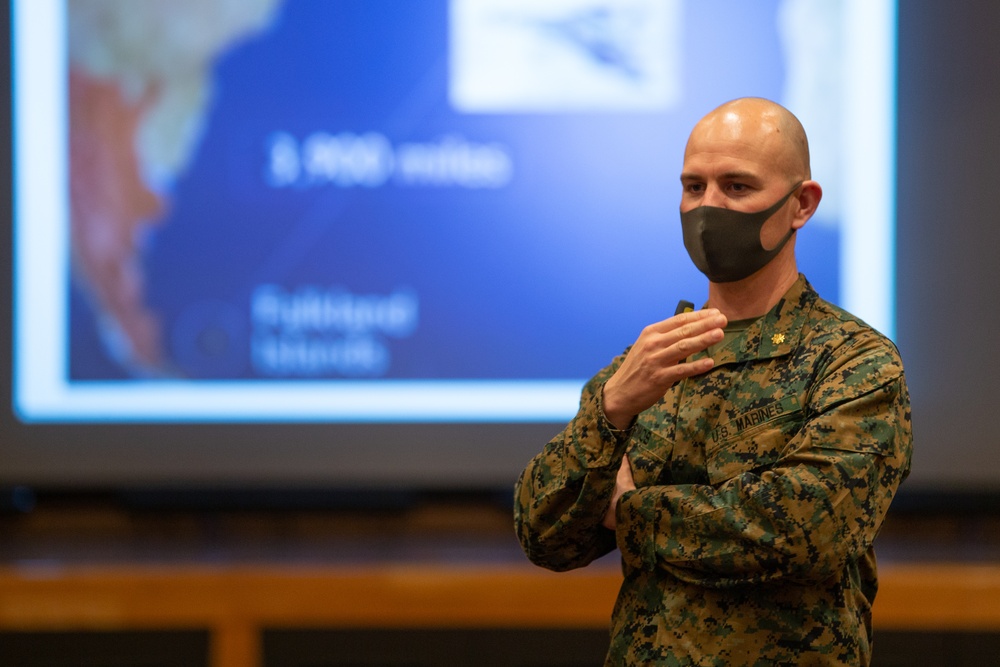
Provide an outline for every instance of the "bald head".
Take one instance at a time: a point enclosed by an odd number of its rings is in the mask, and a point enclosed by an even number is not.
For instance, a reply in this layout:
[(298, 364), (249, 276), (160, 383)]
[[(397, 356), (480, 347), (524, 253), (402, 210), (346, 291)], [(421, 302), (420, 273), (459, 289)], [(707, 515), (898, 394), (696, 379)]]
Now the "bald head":
[(724, 146), (728, 144), (735, 150), (751, 150), (756, 152), (758, 159), (765, 162), (790, 182), (797, 182), (811, 178), (807, 137), (799, 120), (789, 110), (774, 102), (761, 98), (741, 98), (723, 104), (708, 114), (696, 124), (689, 138), (685, 156), (694, 149), (707, 145)]
[(804, 130), (795, 116), (782, 106), (762, 98), (741, 98), (722, 105), (705, 116), (693, 129), (687, 143), (681, 176), (682, 192), (680, 207), (682, 215), (699, 207), (723, 208), (744, 213), (756, 213), (767, 210), (778, 202), (787, 202), (769, 217), (760, 231), (761, 246), (769, 249), (784, 244), (775, 261), (782, 258), (789, 277), (798, 274), (789, 269), (794, 263), (794, 241), (788, 235), (804, 225), (813, 214), (822, 196), (822, 189), (810, 176), (808, 147)]

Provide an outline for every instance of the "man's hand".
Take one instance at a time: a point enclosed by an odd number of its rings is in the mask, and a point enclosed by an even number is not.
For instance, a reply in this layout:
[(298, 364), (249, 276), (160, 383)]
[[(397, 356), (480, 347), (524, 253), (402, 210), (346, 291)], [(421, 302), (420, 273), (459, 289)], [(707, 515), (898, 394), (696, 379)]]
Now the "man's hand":
[(615, 530), (617, 525), (616, 518), (616, 513), (618, 502), (624, 493), (636, 489), (631, 468), (627, 456), (624, 456), (616, 478), (616, 486), (612, 497), (610, 506), (606, 513), (602, 523), (603, 526), (611, 530)]
[(683, 362), (684, 359), (722, 340), (726, 318), (716, 308), (680, 314), (646, 327), (631, 348), (622, 364), (604, 386), (603, 405), (605, 416), (615, 428), (625, 429), (636, 415), (655, 404), (673, 384), (684, 378), (701, 374), (711, 369), (714, 363), (710, 357), (691, 362)]

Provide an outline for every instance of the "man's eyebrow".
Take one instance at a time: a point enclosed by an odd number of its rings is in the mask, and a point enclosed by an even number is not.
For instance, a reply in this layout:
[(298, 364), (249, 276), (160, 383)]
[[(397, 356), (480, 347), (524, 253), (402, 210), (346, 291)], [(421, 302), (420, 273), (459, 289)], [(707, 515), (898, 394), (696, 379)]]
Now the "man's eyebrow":
[[(720, 176), (723, 180), (749, 180), (756, 181), (760, 179), (754, 172), (736, 170), (722, 173)], [(681, 181), (703, 180), (703, 177), (699, 174), (691, 172), (682, 172), (680, 176)]]

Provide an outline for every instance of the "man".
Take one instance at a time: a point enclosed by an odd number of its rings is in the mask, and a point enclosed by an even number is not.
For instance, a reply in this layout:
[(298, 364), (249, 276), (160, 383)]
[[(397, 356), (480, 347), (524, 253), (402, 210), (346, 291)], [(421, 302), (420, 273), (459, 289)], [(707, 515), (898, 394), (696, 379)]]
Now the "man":
[(681, 213), (685, 244), (694, 262), (710, 278), (707, 306), (648, 326), (630, 348), (585, 385), (578, 414), (527, 466), (516, 486), (515, 522), (523, 548), (533, 562), (556, 571), (580, 567), (618, 547), (622, 555), (624, 579), (613, 614), (608, 665), (868, 665), (871, 652), (871, 606), (878, 585), (872, 544), (898, 486), (909, 472), (911, 445), (909, 402), (899, 355), (891, 342), (856, 318), (820, 298), (796, 269), (795, 235), (817, 209), (823, 190), (810, 177), (807, 137), (797, 119), (781, 105), (751, 97), (727, 103), (707, 115), (692, 130), (683, 159)]

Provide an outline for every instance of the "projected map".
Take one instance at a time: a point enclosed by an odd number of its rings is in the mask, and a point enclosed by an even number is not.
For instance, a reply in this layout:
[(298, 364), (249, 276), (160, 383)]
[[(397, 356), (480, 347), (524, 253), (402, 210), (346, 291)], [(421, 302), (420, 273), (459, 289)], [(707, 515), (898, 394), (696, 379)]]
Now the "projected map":
[[(68, 175), (64, 210), (54, 203), (57, 222), (23, 241), (24, 289), (41, 315), (24, 314), (23, 333), (47, 318), (60, 324), (54, 341), (26, 344), (22, 369), (41, 364), (22, 401), (24, 417), (148, 418), (395, 419), (386, 402), (402, 398), (404, 418), (414, 418), (417, 391), (445, 403), (430, 409), (428, 418), (560, 419), (573, 413), (579, 384), (634, 340), (644, 325), (671, 315), (678, 299), (704, 300), (707, 287), (683, 251), (678, 215), (678, 175), (686, 134), (697, 119), (726, 99), (753, 94), (784, 102), (802, 119), (811, 138), (815, 178), (825, 186), (824, 204), (798, 239), (800, 266), (825, 298), (839, 301), (844, 208), (843, 50), (848, 42), (840, 3), (817, 0), (774, 0), (752, 3), (664, 0), (421, 0), (285, 0), (130, 2), (116, 0), (49, 2), (66, 23), (65, 62), (54, 65), (68, 126), (63, 155)], [(320, 399), (304, 411), (292, 384)], [(19, 230), (39, 224), (18, 217)]]

